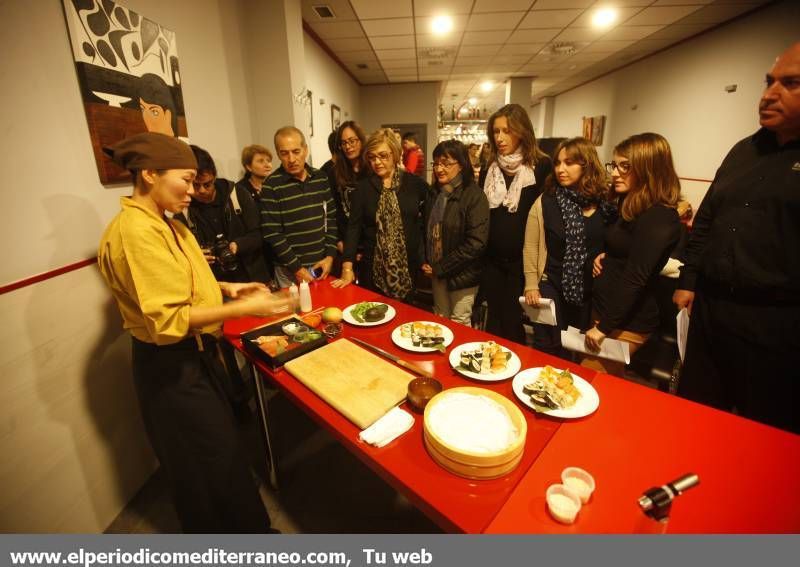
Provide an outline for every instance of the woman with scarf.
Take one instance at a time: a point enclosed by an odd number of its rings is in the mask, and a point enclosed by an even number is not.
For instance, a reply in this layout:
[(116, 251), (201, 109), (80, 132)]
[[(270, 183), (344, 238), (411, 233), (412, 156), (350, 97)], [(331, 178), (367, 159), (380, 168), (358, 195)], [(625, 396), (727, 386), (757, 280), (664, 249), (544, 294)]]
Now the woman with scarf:
[(458, 140), (448, 140), (437, 145), (433, 152), (434, 183), (426, 201), (424, 215), (426, 262), (422, 267), (423, 273), (431, 278), (435, 313), (465, 325), (470, 326), (473, 305), (482, 269), (482, 260), (489, 234), (489, 210), (486, 197), (474, 181), (474, 174), (466, 146)]
[[(595, 259), (593, 271), (596, 276), (592, 298), (594, 326), (586, 332), (586, 348), (596, 352), (606, 336), (628, 343), (632, 355), (659, 326), (659, 309), (655, 294), (655, 288), (660, 272), (680, 238), (681, 228), (677, 208), (680, 192), (680, 182), (675, 171), (670, 147), (666, 139), (656, 133), (645, 133), (629, 137), (614, 148), (612, 162), (605, 165), (611, 175), (614, 191), (621, 196), (618, 220), (606, 231), (605, 252)], [(624, 374), (624, 364), (594, 357), (587, 357), (581, 363), (586, 366), (620, 376)]]
[(422, 229), (421, 214), (428, 187), (420, 177), (400, 171), (401, 149), (391, 129), (379, 129), (367, 139), (364, 149), (364, 160), (371, 170), (369, 176), (359, 181), (351, 196), (351, 209), (344, 245), (342, 277), (332, 282), (333, 287), (343, 287), (354, 281), (353, 263), (360, 246), (363, 251), (362, 264), (358, 284), (393, 298), (408, 301), (414, 290), (414, 281), (421, 264)]
[(616, 218), (616, 206), (610, 202), (608, 177), (591, 142), (583, 138), (573, 138), (561, 142), (554, 151), (554, 173), (547, 180), (545, 192), (535, 202), (528, 215), (523, 253), (525, 280), (525, 300), (528, 305), (537, 305), (543, 297), (555, 302), (556, 326), (534, 323), (534, 348), (567, 359), (570, 355), (561, 346), (560, 331), (572, 326), (584, 331), (589, 327), (591, 310), (592, 261), (602, 250), (606, 229)]
[(487, 129), (491, 159), (486, 170), (482, 171), (480, 183), (488, 199), (490, 210), (490, 231), (479, 295), (488, 302), (487, 331), (504, 338), (525, 344), (525, 335), (522, 323), (522, 313), (518, 298), (522, 295), (524, 282), (522, 255), (526, 224), (530, 208), (541, 193), (543, 183), (552, 170), (552, 162), (537, 146), (530, 118), (524, 108), (517, 104), (510, 104), (502, 107), (489, 118)]

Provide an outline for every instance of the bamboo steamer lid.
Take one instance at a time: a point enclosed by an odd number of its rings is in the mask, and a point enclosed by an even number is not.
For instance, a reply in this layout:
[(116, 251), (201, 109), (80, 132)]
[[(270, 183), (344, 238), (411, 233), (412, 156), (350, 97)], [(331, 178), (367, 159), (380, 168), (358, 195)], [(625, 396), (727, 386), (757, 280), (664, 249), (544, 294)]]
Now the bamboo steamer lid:
[[(473, 479), (487, 479), (498, 478), (514, 470), (521, 462), (527, 431), (527, 423), (521, 411), (511, 400), (491, 390), (475, 387), (459, 387), (446, 390), (432, 398), (425, 408), (423, 433), (425, 445), (433, 460), (444, 468), (457, 475)], [(448, 396), (459, 393), (485, 397), (497, 403), (505, 409), (517, 431), (517, 435), (509, 445), (500, 450), (492, 452), (475, 452), (453, 445), (438, 435), (431, 423), (430, 416), (436, 406), (446, 400)]]

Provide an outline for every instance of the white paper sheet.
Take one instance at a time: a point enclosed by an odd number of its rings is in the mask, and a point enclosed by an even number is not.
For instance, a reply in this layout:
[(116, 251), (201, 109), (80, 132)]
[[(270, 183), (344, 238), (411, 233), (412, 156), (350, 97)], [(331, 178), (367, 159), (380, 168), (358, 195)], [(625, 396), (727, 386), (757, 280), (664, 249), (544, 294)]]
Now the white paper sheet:
[(561, 338), (562, 346), (569, 350), (575, 351), (629, 364), (630, 362), (630, 356), (629, 345), (622, 341), (606, 338), (602, 341), (599, 353), (590, 351), (585, 347), (585, 334), (573, 327), (568, 327), (567, 331), (561, 331)]
[(677, 332), (676, 332), (678, 348), (681, 361), (683, 362), (685, 353), (687, 336), (689, 327), (690, 317), (687, 308), (683, 308), (678, 313), (676, 317), (677, 328)]
[(528, 317), (532, 322), (537, 323), (554, 326), (557, 324), (555, 306), (554, 300), (547, 298), (540, 298), (538, 305), (532, 306), (527, 304), (524, 296), (519, 296), (519, 302)]

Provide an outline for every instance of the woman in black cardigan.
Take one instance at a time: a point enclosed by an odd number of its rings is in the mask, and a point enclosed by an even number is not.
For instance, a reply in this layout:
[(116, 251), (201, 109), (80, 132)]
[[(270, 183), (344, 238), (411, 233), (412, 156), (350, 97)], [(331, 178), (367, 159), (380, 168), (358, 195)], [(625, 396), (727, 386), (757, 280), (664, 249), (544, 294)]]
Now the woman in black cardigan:
[[(659, 310), (655, 295), (655, 285), (661, 271), (679, 240), (681, 227), (676, 209), (680, 193), (680, 182), (674, 168), (671, 150), (667, 140), (655, 133), (644, 133), (629, 137), (614, 148), (613, 161), (606, 165), (612, 179), (615, 192), (621, 196), (620, 217), (606, 232), (604, 253), (598, 256), (594, 263), (595, 280), (593, 294), (594, 326), (586, 332), (586, 348), (597, 352), (606, 336), (628, 343), (631, 354), (642, 345), (659, 324)], [(624, 364), (589, 356), (581, 362), (585, 366), (620, 376), (624, 374)]]
[(364, 250), (358, 284), (393, 298), (409, 300), (414, 290), (414, 281), (422, 262), (422, 227), (421, 214), (428, 187), (420, 177), (400, 171), (401, 149), (391, 129), (379, 129), (370, 136), (364, 147), (364, 157), (372, 172), (368, 177), (359, 181), (351, 197), (351, 211), (344, 243), (342, 277), (332, 282), (333, 287), (343, 287), (354, 281), (353, 263), (358, 249)]
[(474, 175), (466, 146), (458, 140), (448, 140), (437, 145), (433, 152), (434, 181), (425, 204), (424, 218), (426, 262), (422, 267), (423, 273), (431, 278), (435, 313), (465, 325), (470, 326), (472, 309), (482, 270), (481, 264), (489, 234), (489, 210), (487, 198), (474, 181)]
[(542, 192), (545, 179), (552, 171), (552, 162), (537, 146), (530, 118), (524, 108), (517, 104), (510, 104), (502, 107), (489, 118), (487, 129), (490, 151), (490, 160), (487, 169), (481, 173), (480, 185), (487, 197), (490, 208), (490, 231), (479, 295), (487, 301), (488, 307), (487, 331), (503, 338), (525, 344), (525, 335), (522, 323), (522, 311), (518, 298), (523, 294), (524, 280), (522, 256), (526, 224), (530, 208)]

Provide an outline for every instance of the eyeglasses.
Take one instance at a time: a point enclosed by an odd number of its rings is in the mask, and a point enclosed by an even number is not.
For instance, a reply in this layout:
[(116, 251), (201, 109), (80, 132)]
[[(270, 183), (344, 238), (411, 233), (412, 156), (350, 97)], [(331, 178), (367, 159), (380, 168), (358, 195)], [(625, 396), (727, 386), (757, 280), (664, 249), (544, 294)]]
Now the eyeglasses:
[(376, 154), (370, 153), (367, 154), (366, 157), (367, 162), (372, 162), (378, 160), (385, 163), (391, 160), (392, 156), (389, 152), (381, 152)]
[(631, 162), (623, 162), (617, 163), (613, 161), (605, 164), (605, 168), (609, 174), (613, 174), (615, 169), (619, 171), (619, 174), (626, 175), (630, 172), (631, 168)]
[(435, 161), (430, 163), (432, 169), (441, 168), (449, 168), (459, 164), (457, 161), (446, 161), (442, 160), (440, 161)]
[(358, 145), (360, 143), (360, 139), (355, 137), (344, 140), (341, 141), (340, 144), (341, 147), (345, 148)]

